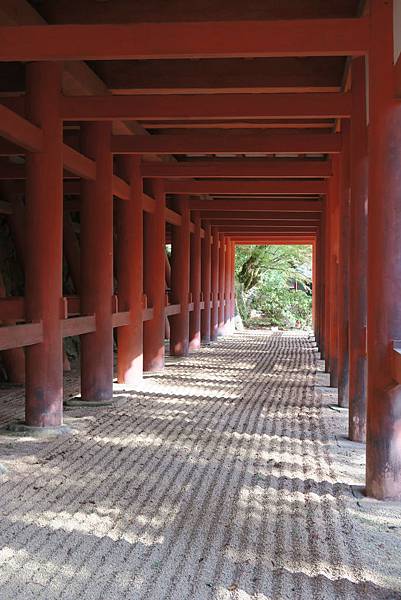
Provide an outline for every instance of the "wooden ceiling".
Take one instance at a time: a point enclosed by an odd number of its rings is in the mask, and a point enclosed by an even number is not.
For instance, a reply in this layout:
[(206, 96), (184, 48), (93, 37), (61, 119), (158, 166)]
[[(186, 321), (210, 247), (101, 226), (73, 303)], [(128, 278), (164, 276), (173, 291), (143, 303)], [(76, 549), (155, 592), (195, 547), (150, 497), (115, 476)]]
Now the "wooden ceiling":
[[(127, 97), (126, 105), (120, 98), (113, 126), (119, 151), (135, 148), (143, 151), (144, 161), (172, 164), (194, 163), (193, 170), (149, 170), (150, 176), (170, 178), (169, 190), (184, 189), (204, 197), (219, 197), (218, 191), (226, 189), (230, 198), (241, 197), (241, 193), (233, 193), (237, 184), (244, 195), (253, 193), (262, 177), (271, 181), (277, 164), (277, 185), (269, 184), (273, 194), (284, 199), (298, 184), (300, 196), (304, 193), (311, 198), (319, 198), (331, 171), (331, 154), (339, 153), (342, 117), (341, 108), (348, 103), (350, 55), (325, 51), (326, 56), (314, 55), (251, 56), (204, 58), (165, 58), (66, 61), (63, 90), (65, 95), (95, 95), (100, 116), (103, 108), (101, 95)], [(79, 0), (7, 0), (0, 8), (0, 25), (89, 25), (167, 23), (171, 24), (257, 22), (281, 20), (357, 19), (365, 12), (365, 2), (361, 0), (215, 0)], [(25, 89), (25, 71), (24, 62), (0, 62), (0, 95), (5, 96), (22, 95)], [(66, 126), (70, 130), (78, 129), (87, 109), (70, 103), (71, 117), (67, 115)], [(276, 98), (275, 112), (260, 115), (260, 107), (273, 105)], [(286, 115), (289, 105), (300, 108), (300, 114)], [(248, 97), (252, 110), (249, 115), (243, 109)], [(317, 161), (326, 165), (316, 170), (312, 164)], [(315, 113), (310, 106), (311, 97), (317, 107)], [(131, 107), (136, 117), (124, 113)], [(191, 184), (173, 183), (181, 178)], [(283, 105), (283, 115), (275, 116)], [(181, 107), (174, 117), (174, 106)], [(330, 108), (332, 94), (335, 111)], [(287, 183), (280, 181), (284, 172)], [(159, 104), (160, 114), (153, 109)]]

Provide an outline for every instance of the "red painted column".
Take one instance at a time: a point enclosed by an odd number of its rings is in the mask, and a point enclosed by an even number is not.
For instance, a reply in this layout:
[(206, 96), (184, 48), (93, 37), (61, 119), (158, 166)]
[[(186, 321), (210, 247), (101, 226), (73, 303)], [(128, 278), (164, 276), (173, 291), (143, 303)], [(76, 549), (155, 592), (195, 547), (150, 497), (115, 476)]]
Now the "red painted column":
[(230, 334), (230, 312), (231, 308), (230, 306), (231, 298), (230, 300), (231, 284), (231, 240), (228, 238), (226, 238), (225, 265), (224, 275), (225, 279), (224, 278), (225, 301), (226, 301), (224, 313), (224, 334)]
[(124, 157), (124, 176), (130, 184), (130, 195), (128, 201), (118, 200), (118, 207), (118, 305), (119, 311), (130, 311), (130, 321), (128, 325), (118, 328), (118, 382), (133, 385), (142, 379), (143, 369), (143, 326), (142, 313), (143, 283), (143, 231), (142, 182), (139, 156)]
[(151, 214), (144, 213), (144, 291), (148, 300), (148, 306), (153, 308), (153, 319), (143, 323), (143, 361), (144, 371), (158, 371), (164, 368), (165, 297), (165, 194), (163, 180), (153, 180), (152, 185), (152, 193), (156, 202), (155, 212)]
[(349, 436), (351, 440), (365, 442), (366, 434), (367, 370), (366, 339), (367, 315), (367, 215), (368, 193), (368, 163), (366, 103), (365, 58), (361, 57), (353, 60), (352, 65), (352, 101), (351, 140), (351, 227), (350, 250), (350, 324), (349, 337), (350, 353), (349, 386), (350, 401), (349, 412)]
[(83, 315), (95, 314), (97, 331), (81, 336), (81, 397), (84, 402), (107, 403), (112, 400), (113, 388), (113, 337), (112, 316), (113, 276), (113, 197), (112, 190), (113, 162), (110, 150), (111, 134), (111, 125), (107, 123), (89, 123), (82, 128), (81, 142), (82, 152), (96, 161), (96, 181), (82, 181), (81, 212), (81, 283), (80, 287), (81, 311)]
[(223, 336), (225, 332), (224, 330), (225, 316), (225, 287), (226, 245), (226, 240), (224, 234), (219, 234), (219, 238), (220, 242), (219, 247), (219, 271), (218, 294), (219, 298), (218, 319), (218, 336)]
[(313, 241), (312, 246), (312, 325), (315, 337), (316, 337), (316, 303), (317, 295), (316, 274), (316, 263), (317, 265), (316, 256), (316, 241)]
[(75, 289), (75, 293), (79, 295), (80, 278), (80, 247), (78, 238), (74, 230), (73, 222), (69, 213), (64, 214), (63, 237), (63, 246), (64, 254), (69, 270), (70, 275)]
[(204, 308), (201, 312), (201, 334), (202, 342), (206, 343), (206, 344), (210, 342), (211, 327), (211, 254), (212, 250), (211, 241), (211, 227), (209, 223), (204, 226), (205, 235), (202, 241), (201, 249), (202, 253), (201, 266), (201, 278)]
[(340, 182), (340, 226), (338, 300), (338, 323), (339, 327), (338, 342), (338, 405), (344, 407), (348, 407), (349, 403), (349, 261), (350, 239), (350, 125), (348, 120), (344, 120), (342, 125), (343, 149), (341, 157)]
[(235, 266), (236, 250), (236, 246), (235, 242), (232, 242), (232, 254), (231, 258), (232, 262), (231, 269), (231, 308), (230, 312), (231, 320), (231, 328), (232, 332), (235, 332), (235, 301), (236, 303), (235, 296)]
[(211, 252), (211, 283), (212, 297), (211, 320), (211, 328), (210, 339), (213, 341), (217, 339), (218, 333), (218, 325), (219, 311), (218, 307), (219, 287), (219, 233), (217, 227), (213, 226), (212, 229), (212, 234), (213, 238)]
[(321, 330), (322, 322), (322, 307), (321, 303), (322, 297), (322, 275), (321, 252), (322, 242), (321, 231), (318, 231), (316, 238), (315, 251), (315, 260), (316, 277), (315, 279), (316, 291), (315, 322), (315, 336), (318, 348), (320, 350), (322, 342)]
[(190, 269), (190, 213), (188, 205), (188, 198), (180, 195), (174, 202), (174, 208), (181, 216), (182, 221), (180, 226), (173, 227), (172, 240), (171, 275), (171, 304), (181, 304), (181, 309), (180, 313), (170, 317), (170, 353), (175, 356), (186, 356), (189, 351), (189, 305)]
[[(170, 260), (166, 250), (165, 255), (165, 282), (166, 290), (170, 290), (171, 288), (171, 271)], [(165, 319), (165, 338), (166, 340), (170, 340), (170, 324), (168, 316), (166, 314)]]
[(324, 300), (325, 294), (326, 273), (325, 272), (325, 237), (326, 233), (325, 226), (325, 214), (323, 210), (321, 217), (321, 223), (319, 229), (318, 239), (319, 243), (318, 258), (318, 263), (320, 283), (319, 290), (319, 307), (320, 313), (319, 336), (319, 349), (322, 357), (324, 360), (325, 352), (325, 330), (326, 308)]
[(332, 309), (330, 315), (330, 346), (331, 350), (330, 369), (330, 385), (337, 388), (338, 382), (338, 277), (339, 271), (338, 264), (339, 242), (339, 162), (337, 157), (332, 157), (333, 167), (333, 175), (330, 180), (329, 188), (330, 200), (330, 216), (331, 238), (330, 279), (330, 291), (331, 289), (330, 301)]
[(61, 325), (62, 301), (62, 249), (63, 203), (62, 123), (60, 116), (62, 65), (53, 61), (52, 63), (27, 63), (27, 91), (26, 104), (27, 118), (43, 129), (43, 147), (40, 153), (27, 153), (25, 260), (25, 315), (27, 322), (43, 322), (43, 342), (26, 348), (26, 392), (25, 423), (30, 426), (58, 426), (62, 425), (63, 405), (63, 358)]
[(400, 176), (401, 154), (401, 107), (394, 95), (393, 47), (393, 11), (392, 2), (388, 0), (371, 0), (370, 7), (371, 33), (369, 63), (369, 189), (368, 224), (368, 380), (366, 489), (368, 495), (380, 499), (401, 499), (401, 385), (392, 379), (392, 341), (401, 339), (401, 244), (400, 240), (401, 222), (401, 185)]
[(201, 343), (201, 311), (200, 307), (201, 285), (201, 224), (200, 215), (197, 210), (193, 215), (194, 224), (195, 228), (194, 232), (191, 236), (191, 245), (190, 258), (191, 262), (190, 271), (191, 289), (193, 305), (193, 311), (190, 312), (189, 331), (189, 349), (192, 351), (199, 350)]
[(330, 300), (331, 294), (331, 277), (330, 268), (331, 246), (332, 241), (331, 237), (330, 216), (330, 196), (328, 195), (325, 200), (324, 213), (324, 229), (325, 233), (324, 242), (325, 280), (324, 293), (325, 315), (324, 330), (324, 355), (326, 370), (326, 372), (330, 372), (331, 351), (330, 342), (330, 323), (332, 307)]

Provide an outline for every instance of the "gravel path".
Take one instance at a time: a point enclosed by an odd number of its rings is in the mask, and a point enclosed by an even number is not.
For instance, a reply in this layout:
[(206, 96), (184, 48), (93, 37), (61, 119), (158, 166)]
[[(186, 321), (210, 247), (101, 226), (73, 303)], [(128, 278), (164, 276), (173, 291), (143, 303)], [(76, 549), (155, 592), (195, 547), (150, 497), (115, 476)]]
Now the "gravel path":
[[(401, 506), (372, 502), (362, 497), (358, 486), (363, 480), (363, 447), (342, 439), (347, 415), (329, 410), (330, 390), (315, 389), (319, 364), (316, 349), (306, 334), (254, 331), (238, 334), (214, 344), (185, 360), (170, 359), (164, 373), (145, 379), (141, 389), (130, 393), (116, 387), (117, 406), (105, 409), (69, 409), (65, 420), (75, 431), (54, 441), (4, 436), (0, 438), (1, 461), (9, 470), (0, 479), (0, 600), (108, 600), (121, 599), (144, 600), (252, 600), (401, 599)], [(0, 422), (21, 411), (22, 391), (0, 391)], [(77, 376), (69, 374), (66, 391), (73, 394)]]

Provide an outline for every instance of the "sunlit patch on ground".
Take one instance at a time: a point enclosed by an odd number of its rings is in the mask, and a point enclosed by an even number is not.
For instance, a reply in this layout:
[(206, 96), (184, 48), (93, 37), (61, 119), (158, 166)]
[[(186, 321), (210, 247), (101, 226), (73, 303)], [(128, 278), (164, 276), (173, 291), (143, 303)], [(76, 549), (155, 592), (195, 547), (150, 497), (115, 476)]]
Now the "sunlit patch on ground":
[[(186, 359), (170, 360), (164, 373), (145, 378), (139, 387), (130, 391), (116, 385), (115, 395), (125, 399), (113, 407), (97, 409), (68, 409), (65, 421), (74, 428), (74, 434), (51, 440), (2, 437), (0, 441), (1, 461), (9, 471), (0, 479), (0, 600), (73, 600), (209, 600), (220, 599), (251, 600), (401, 599), (401, 505), (374, 502), (361, 496), (364, 471), (364, 448), (345, 439), (347, 415), (329, 410), (333, 391), (314, 392), (319, 364), (316, 349), (305, 333), (258, 331), (241, 333), (213, 344)], [(0, 423), (23, 415), (23, 390), (0, 390)], [(79, 392), (76, 372), (66, 378), (66, 396)]]

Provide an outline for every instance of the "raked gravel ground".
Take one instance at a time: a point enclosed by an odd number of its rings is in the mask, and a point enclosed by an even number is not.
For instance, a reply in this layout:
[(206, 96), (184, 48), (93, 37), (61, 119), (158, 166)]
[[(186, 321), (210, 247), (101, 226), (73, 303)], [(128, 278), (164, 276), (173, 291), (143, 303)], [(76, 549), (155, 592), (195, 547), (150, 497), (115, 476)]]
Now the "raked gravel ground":
[[(0, 477), (0, 600), (162, 600), (262, 600), (401, 599), (401, 506), (364, 499), (359, 487), (363, 482), (363, 446), (345, 441), (347, 413), (330, 410), (335, 391), (316, 386), (325, 382), (314, 343), (302, 332), (247, 331), (221, 340), (187, 359), (170, 360), (163, 374), (146, 378), (140, 388), (129, 393), (116, 386), (116, 406), (102, 409), (68, 409), (65, 420), (75, 431), (63, 437), (49, 440), (4, 436), (0, 437), (0, 460), (8, 471)], [(22, 412), (22, 390), (0, 390), (0, 423)], [(66, 393), (74, 394), (77, 378), (73, 372), (66, 378)]]

